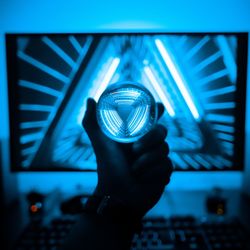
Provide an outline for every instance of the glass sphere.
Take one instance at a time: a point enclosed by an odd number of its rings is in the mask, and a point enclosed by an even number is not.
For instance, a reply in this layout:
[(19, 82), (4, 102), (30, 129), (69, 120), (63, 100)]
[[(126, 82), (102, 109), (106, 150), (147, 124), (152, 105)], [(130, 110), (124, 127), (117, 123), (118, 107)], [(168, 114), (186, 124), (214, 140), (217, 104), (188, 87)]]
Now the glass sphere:
[(105, 134), (110, 138), (116, 141), (124, 143), (130, 143), (137, 140), (148, 132), (155, 124), (157, 120), (157, 108), (156, 103), (151, 93), (142, 85), (134, 82), (120, 82), (111, 85), (105, 90), (99, 99), (97, 105), (97, 120), (100, 127), (104, 134)]

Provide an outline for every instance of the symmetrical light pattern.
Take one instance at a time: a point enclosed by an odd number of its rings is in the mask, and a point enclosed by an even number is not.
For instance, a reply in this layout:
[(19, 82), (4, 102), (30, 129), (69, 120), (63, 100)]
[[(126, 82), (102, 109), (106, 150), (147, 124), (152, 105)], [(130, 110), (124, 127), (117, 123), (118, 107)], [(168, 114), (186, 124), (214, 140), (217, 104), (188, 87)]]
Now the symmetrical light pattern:
[(97, 119), (100, 127), (107, 136), (116, 141), (126, 143), (134, 142), (144, 135), (155, 125), (157, 117), (157, 108), (153, 97), (145, 87), (136, 83), (128, 82), (121, 82), (112, 85), (103, 93), (98, 102), (97, 109)]
[(237, 76), (237, 35), (195, 34), (113, 34), (38, 35), (34, 36), (17, 34), (15, 38), (17, 60), (15, 65), (17, 81), (10, 91), (15, 91), (17, 105), (14, 121), (16, 145), (15, 152), (19, 167), (26, 169), (65, 169), (96, 170), (95, 155), (88, 137), (81, 125), (86, 109), (86, 101), (89, 96), (99, 101), (98, 112), (99, 122), (107, 135), (127, 141), (137, 139), (147, 131), (148, 124), (154, 125), (156, 115), (152, 98), (137, 88), (126, 88), (110, 93), (104, 91), (115, 82), (127, 81), (140, 83), (152, 93), (154, 99), (164, 105), (165, 111), (159, 122), (169, 129), (167, 141), (170, 147), (170, 156), (177, 170), (216, 170), (235, 169), (236, 147), (235, 135), (240, 132), (236, 126), (237, 119), (236, 112), (236, 91), (238, 91)]

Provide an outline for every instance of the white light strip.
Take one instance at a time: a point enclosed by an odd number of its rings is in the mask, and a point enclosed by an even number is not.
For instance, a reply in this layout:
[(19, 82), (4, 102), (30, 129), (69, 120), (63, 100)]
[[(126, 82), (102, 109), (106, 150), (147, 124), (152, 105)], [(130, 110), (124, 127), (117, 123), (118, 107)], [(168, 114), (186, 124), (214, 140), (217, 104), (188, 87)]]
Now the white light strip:
[(175, 114), (174, 110), (166, 97), (165, 93), (164, 93), (155, 77), (152, 71), (149, 66), (145, 66), (144, 69), (145, 72), (150, 81), (154, 87), (161, 100), (167, 111), (170, 116), (173, 117), (175, 116)]
[(147, 105), (144, 111), (143, 116), (143, 118), (142, 116), (139, 124), (138, 124), (136, 128), (132, 131), (131, 132), (130, 136), (131, 134), (131, 136), (137, 133), (139, 133), (137, 132), (141, 130), (141, 129), (146, 123), (148, 119), (148, 114), (149, 114), (148, 112), (149, 106)]
[(112, 121), (110, 113), (106, 110), (102, 111), (104, 112), (100, 112), (100, 114), (102, 118), (102, 120), (105, 125), (105, 126), (109, 131), (112, 135), (116, 136), (119, 132), (119, 131), (114, 125)]
[(106, 88), (113, 76), (120, 62), (120, 58), (117, 57), (113, 59), (107, 72), (104, 77), (104, 78), (101, 83), (100, 86), (94, 96), (95, 101), (98, 101), (99, 98)]
[(193, 102), (193, 101), (186, 88), (182, 78), (181, 77), (178, 72), (178, 71), (175, 66), (174, 63), (171, 58), (163, 44), (161, 40), (159, 39), (155, 39), (155, 42), (158, 49), (163, 59), (178, 87), (184, 99), (192, 114), (195, 119), (199, 119), (200, 116), (196, 107)]

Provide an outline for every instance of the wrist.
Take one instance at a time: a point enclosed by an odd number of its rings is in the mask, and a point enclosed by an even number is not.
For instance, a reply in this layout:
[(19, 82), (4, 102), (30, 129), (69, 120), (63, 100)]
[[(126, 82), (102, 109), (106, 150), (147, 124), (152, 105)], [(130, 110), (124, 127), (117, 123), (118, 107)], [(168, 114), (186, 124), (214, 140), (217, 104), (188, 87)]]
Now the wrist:
[(121, 206), (132, 213), (135, 217), (137, 217), (141, 220), (144, 216), (146, 214), (147, 210), (142, 204), (142, 202), (139, 202), (138, 199), (133, 191), (133, 189), (126, 189), (120, 190), (122, 189), (116, 190), (118, 189), (112, 189), (112, 191), (99, 185), (99, 183), (98, 183), (93, 194), (94, 197), (100, 197), (109, 196), (112, 198), (111, 201), (115, 201), (119, 206), (120, 207)]
[(107, 195), (103, 196), (100, 196), (94, 195), (90, 197), (89, 198), (85, 206), (85, 207), (84, 211), (88, 213), (95, 214), (100, 217), (104, 217), (112, 223), (116, 224), (120, 224), (125, 228), (134, 232), (137, 232), (141, 230), (141, 221), (142, 217), (140, 213), (138, 213), (133, 209), (127, 206), (119, 200), (113, 197)]

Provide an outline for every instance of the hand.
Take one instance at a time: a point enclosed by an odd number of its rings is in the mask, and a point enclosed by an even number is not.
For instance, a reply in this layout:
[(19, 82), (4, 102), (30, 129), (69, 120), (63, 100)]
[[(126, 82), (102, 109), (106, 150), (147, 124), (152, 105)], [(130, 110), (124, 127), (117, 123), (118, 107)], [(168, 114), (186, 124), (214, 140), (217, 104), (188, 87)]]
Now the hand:
[[(98, 183), (95, 191), (95, 195), (103, 196), (108, 195), (116, 199), (121, 201), (142, 216), (157, 203), (165, 187), (169, 183), (172, 170), (172, 163), (168, 157), (169, 149), (167, 143), (165, 143), (165, 138), (167, 134), (167, 130), (162, 125), (157, 125), (143, 137), (136, 142), (128, 144), (124, 144), (113, 141), (103, 134), (98, 125), (96, 117), (96, 102), (92, 99), (88, 99), (87, 110), (82, 123), (90, 139), (96, 155), (97, 163)], [(159, 103), (158, 110), (161, 116), (164, 109)]]

